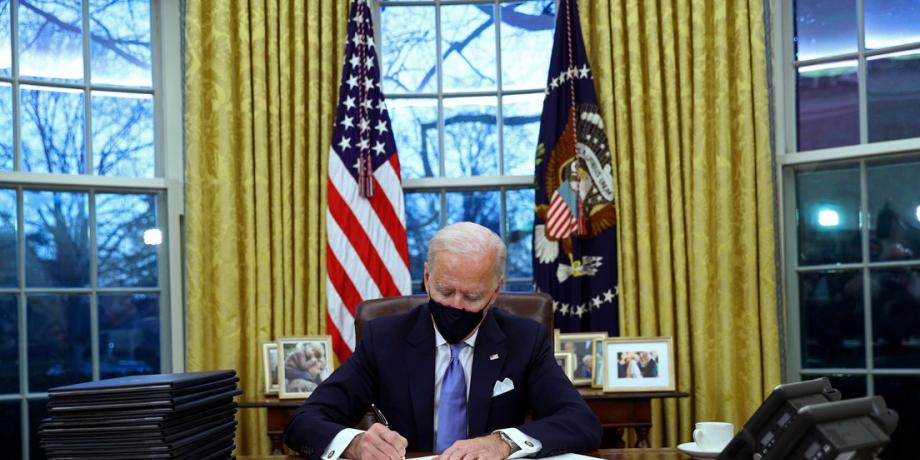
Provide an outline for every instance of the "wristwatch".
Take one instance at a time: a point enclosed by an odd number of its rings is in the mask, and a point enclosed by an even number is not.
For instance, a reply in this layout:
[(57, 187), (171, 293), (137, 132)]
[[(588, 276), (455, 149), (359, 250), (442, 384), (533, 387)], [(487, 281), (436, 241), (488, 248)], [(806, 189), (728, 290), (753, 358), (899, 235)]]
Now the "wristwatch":
[(509, 455), (521, 449), (508, 435), (501, 431), (496, 431), (500, 439), (509, 446), (510, 450)]

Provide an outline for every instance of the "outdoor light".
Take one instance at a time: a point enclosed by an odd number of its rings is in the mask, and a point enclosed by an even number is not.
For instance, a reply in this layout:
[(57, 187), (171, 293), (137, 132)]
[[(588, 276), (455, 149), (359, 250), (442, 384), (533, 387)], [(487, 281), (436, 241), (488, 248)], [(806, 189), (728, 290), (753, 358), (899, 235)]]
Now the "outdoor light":
[(818, 213), (818, 222), (820, 226), (825, 227), (833, 227), (839, 225), (840, 221), (839, 214), (837, 211), (830, 209), (821, 209)]
[(152, 229), (145, 230), (143, 236), (145, 244), (150, 245), (160, 245), (162, 242), (162, 232), (158, 229), (154, 228)]
[(918, 221), (920, 221), (920, 205), (918, 205), (916, 209), (916, 213), (915, 214)]

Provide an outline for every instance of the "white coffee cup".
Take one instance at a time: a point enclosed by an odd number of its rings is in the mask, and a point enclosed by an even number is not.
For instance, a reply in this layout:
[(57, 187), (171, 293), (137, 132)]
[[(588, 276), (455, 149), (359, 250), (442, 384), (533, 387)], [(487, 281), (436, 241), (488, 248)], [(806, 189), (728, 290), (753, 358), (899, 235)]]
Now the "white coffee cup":
[(707, 451), (721, 451), (729, 442), (734, 435), (733, 424), (724, 422), (700, 422), (696, 424), (696, 428), (693, 432), (693, 438), (697, 446)]

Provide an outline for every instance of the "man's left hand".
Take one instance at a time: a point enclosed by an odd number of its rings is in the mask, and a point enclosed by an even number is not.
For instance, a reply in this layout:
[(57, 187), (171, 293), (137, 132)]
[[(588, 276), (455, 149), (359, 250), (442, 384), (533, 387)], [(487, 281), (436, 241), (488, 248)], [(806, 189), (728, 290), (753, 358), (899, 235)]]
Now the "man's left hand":
[(511, 453), (511, 448), (496, 434), (489, 435), (467, 440), (460, 440), (456, 442), (433, 460), (499, 460), (507, 458)]

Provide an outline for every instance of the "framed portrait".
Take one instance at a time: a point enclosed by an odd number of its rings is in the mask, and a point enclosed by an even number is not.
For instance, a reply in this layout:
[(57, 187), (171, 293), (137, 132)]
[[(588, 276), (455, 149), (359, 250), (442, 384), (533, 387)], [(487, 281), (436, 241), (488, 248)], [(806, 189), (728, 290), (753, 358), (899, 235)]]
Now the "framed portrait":
[(291, 337), (278, 338), (279, 362), (278, 369), (279, 399), (295, 399), (308, 397), (317, 386), (331, 374), (334, 365), (331, 356), (332, 350), (331, 335), (321, 336)]
[(597, 340), (603, 340), (607, 338), (606, 332), (590, 332), (588, 333), (564, 333), (560, 334), (560, 352), (569, 352), (574, 354), (574, 376), (573, 383), (577, 385), (591, 386), (594, 380), (595, 370), (594, 359), (595, 361), (595, 344)]
[(279, 391), (278, 368), (278, 345), (274, 342), (268, 342), (262, 344), (263, 372), (264, 370), (265, 392), (266, 395), (278, 395)]
[(604, 379), (605, 374), (604, 371), (604, 344), (606, 337), (603, 338), (595, 339), (594, 348), (594, 371), (593, 380), (590, 386), (595, 389), (603, 389)]
[(675, 368), (672, 337), (640, 337), (638, 338), (609, 338), (605, 340), (604, 346), (605, 370), (604, 391), (672, 391), (676, 388), (675, 379)]
[(565, 374), (571, 382), (573, 380), (574, 366), (574, 361), (575, 357), (573, 353), (567, 352), (555, 352), (554, 356), (557, 363), (563, 370)]

